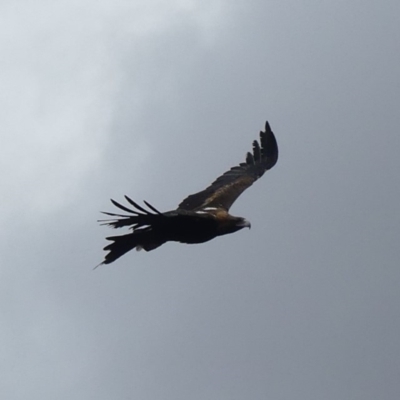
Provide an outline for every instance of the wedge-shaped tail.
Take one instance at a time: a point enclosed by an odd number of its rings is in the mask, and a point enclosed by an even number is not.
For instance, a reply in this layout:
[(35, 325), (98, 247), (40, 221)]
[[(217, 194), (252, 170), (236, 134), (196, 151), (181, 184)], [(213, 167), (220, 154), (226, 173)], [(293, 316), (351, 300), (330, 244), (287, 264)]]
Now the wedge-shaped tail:
[(163, 243), (154, 242), (155, 239), (153, 233), (151, 232), (151, 228), (145, 228), (143, 229), (138, 229), (131, 233), (125, 235), (108, 237), (105, 239), (113, 242), (104, 247), (104, 250), (108, 251), (108, 253), (105, 257), (103, 262), (98, 265), (105, 264), (109, 264), (111, 263), (126, 253), (135, 248), (139, 250), (143, 248), (147, 251), (151, 250), (163, 244)]
[(159, 240), (153, 229), (154, 225), (159, 225), (163, 223), (166, 216), (159, 211), (154, 207), (145, 201), (144, 202), (151, 212), (142, 207), (127, 196), (124, 197), (133, 208), (129, 208), (111, 199), (112, 203), (121, 210), (125, 211), (128, 215), (105, 212), (102, 213), (115, 218), (98, 221), (103, 225), (107, 225), (114, 228), (119, 228), (128, 226), (134, 231), (125, 235), (108, 237), (105, 239), (113, 242), (104, 247), (104, 250), (109, 251), (104, 260), (101, 264), (107, 264), (111, 263), (129, 251), (135, 248), (139, 250), (144, 248), (147, 252), (165, 243)]

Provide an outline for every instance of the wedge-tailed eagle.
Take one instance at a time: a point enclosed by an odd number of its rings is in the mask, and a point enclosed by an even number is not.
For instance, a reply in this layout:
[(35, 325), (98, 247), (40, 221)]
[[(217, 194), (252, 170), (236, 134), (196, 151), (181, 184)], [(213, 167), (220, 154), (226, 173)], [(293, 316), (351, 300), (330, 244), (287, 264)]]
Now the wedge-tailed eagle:
[(144, 200), (147, 210), (126, 196), (124, 197), (132, 208), (127, 207), (111, 199), (112, 204), (127, 213), (127, 215), (104, 212), (103, 213), (114, 218), (107, 220), (99, 220), (103, 224), (115, 228), (130, 227), (131, 232), (125, 235), (106, 237), (111, 242), (103, 249), (108, 251), (102, 264), (109, 264), (117, 259), (132, 249), (151, 251), (169, 241), (173, 241), (190, 244), (206, 242), (218, 236), (232, 233), (251, 225), (245, 218), (233, 216), (227, 212), (239, 195), (276, 164), (278, 157), (278, 149), (276, 139), (267, 121), (264, 130), (260, 132), (260, 142), (254, 140), (252, 153), (247, 153), (246, 161), (232, 168), (219, 177), (206, 189), (197, 193), (190, 195), (181, 202), (176, 210), (165, 212), (161, 212)]

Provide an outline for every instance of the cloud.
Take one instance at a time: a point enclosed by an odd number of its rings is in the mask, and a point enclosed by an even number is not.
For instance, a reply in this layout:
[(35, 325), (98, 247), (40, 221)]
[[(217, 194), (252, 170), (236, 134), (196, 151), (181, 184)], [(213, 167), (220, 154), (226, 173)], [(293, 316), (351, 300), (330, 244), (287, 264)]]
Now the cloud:
[[(218, 3), (209, 2), (198, 5), (190, 1), (162, 2), (158, 1), (134, 2), (72, 2), (63, 1), (54, 3), (11, 3), (3, 7), (2, 20), (2, 54), (3, 64), (0, 79), (3, 88), (0, 100), (4, 136), (1, 183), (6, 193), (4, 200), (9, 213), (2, 216), (3, 220), (14, 216), (18, 209), (27, 209), (39, 216), (56, 210), (74, 202), (89, 175), (101, 165), (105, 150), (114, 137), (112, 129), (115, 125), (117, 99), (126, 74), (133, 72), (124, 69), (123, 56), (128, 46), (143, 46), (143, 42), (150, 41), (188, 20), (197, 25), (199, 30), (205, 32), (204, 36), (209, 42), (219, 13)], [(138, 82), (135, 92), (135, 103), (129, 105), (132, 120), (139, 111), (146, 95)], [(146, 152), (145, 138), (132, 155), (141, 163)]]
[[(368, 0), (361, 11), (358, 3), (295, 2), (117, 1), (2, 2), (0, 16), (1, 73), (0, 112), (2, 138), (0, 180), (2, 199), (0, 269), (1, 340), (4, 344), (1, 391), (6, 398), (110, 399), (115, 398), (166, 399), (319, 398), (395, 398), (398, 391), (398, 280), (398, 196), (399, 103), (396, 1), (379, 4)], [(91, 269), (101, 261), (104, 236), (115, 232), (96, 224), (100, 210), (110, 210), (109, 197), (121, 200), (123, 194), (148, 200), (163, 211), (174, 207), (183, 197), (208, 185), (220, 173), (241, 161), (268, 117), (277, 136), (281, 155), (277, 166), (241, 196), (231, 211), (252, 220), (252, 230), (196, 246), (168, 244), (153, 252), (128, 254), (110, 267)]]

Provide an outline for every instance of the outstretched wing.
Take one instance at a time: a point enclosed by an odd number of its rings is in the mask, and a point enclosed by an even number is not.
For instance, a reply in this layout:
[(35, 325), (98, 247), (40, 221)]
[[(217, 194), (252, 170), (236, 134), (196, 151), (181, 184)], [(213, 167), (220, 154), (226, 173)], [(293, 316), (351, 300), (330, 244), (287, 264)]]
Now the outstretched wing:
[(240, 164), (232, 168), (219, 177), (208, 187), (203, 191), (190, 195), (180, 203), (178, 209), (191, 210), (210, 207), (222, 208), (228, 211), (231, 206), (240, 195), (244, 191), (263, 175), (265, 171), (270, 169), (276, 164), (278, 157), (278, 149), (275, 137), (267, 120), (265, 127), (265, 132), (260, 131), (260, 143), (255, 140), (253, 143), (253, 153), (247, 153), (246, 162)]

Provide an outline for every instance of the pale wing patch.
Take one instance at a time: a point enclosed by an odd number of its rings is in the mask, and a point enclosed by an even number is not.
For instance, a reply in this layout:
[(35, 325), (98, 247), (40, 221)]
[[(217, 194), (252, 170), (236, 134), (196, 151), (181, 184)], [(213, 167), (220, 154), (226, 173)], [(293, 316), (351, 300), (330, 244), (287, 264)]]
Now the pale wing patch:
[(223, 186), (219, 188), (210, 196), (205, 200), (203, 204), (206, 205), (212, 203), (218, 203), (219, 206), (229, 208), (231, 205), (243, 191), (247, 189), (255, 181), (254, 177), (250, 176), (240, 176), (232, 182), (228, 183)]

